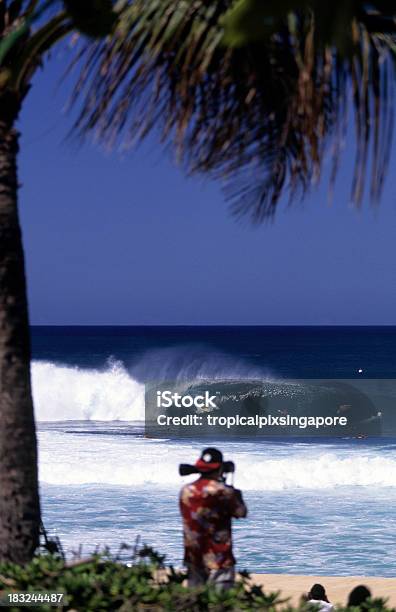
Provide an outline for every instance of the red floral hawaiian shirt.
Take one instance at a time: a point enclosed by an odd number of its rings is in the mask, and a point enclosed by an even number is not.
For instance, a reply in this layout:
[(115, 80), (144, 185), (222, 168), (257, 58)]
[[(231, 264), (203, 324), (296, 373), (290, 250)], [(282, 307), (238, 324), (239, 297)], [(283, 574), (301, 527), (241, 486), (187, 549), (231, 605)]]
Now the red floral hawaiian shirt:
[(183, 487), (180, 494), (180, 508), (183, 520), (185, 554), (184, 561), (188, 565), (209, 570), (227, 568), (236, 565), (232, 550), (231, 517), (240, 518), (246, 516), (247, 510), (239, 491), (218, 481), (202, 477), (196, 481)]

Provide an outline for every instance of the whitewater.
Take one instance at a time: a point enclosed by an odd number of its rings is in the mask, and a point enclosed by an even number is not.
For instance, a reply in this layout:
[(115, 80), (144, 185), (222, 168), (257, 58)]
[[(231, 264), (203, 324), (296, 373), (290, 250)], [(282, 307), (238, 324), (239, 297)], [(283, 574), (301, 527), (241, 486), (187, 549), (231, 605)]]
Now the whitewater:
[[(170, 440), (147, 440), (133, 428), (114, 428), (109, 431), (104, 427), (89, 428), (89, 422), (82, 428), (63, 423), (58, 429), (40, 428), (40, 476), (42, 482), (58, 485), (79, 485), (90, 484), (132, 487), (148, 486), (167, 489), (179, 483), (177, 472), (178, 464), (193, 461), (197, 458), (204, 441), (186, 444)], [(260, 491), (278, 491), (291, 489), (328, 489), (351, 486), (370, 487), (396, 487), (396, 462), (393, 449), (386, 446), (375, 445), (368, 448), (357, 446), (352, 450), (341, 443), (300, 443), (272, 442), (254, 443), (248, 442), (234, 443), (221, 441), (217, 444), (226, 448), (229, 455), (238, 465), (236, 484), (245, 490)]]
[(114, 361), (102, 370), (81, 368), (40, 361), (32, 363), (32, 381), (33, 395), (37, 421), (46, 421), (85, 420), (100, 421), (144, 421), (144, 385), (133, 379), (122, 364)]

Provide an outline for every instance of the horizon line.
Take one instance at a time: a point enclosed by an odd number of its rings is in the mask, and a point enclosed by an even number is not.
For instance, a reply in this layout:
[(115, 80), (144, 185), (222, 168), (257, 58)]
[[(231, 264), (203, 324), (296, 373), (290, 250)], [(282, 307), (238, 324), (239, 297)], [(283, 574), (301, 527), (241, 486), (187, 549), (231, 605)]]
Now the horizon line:
[(338, 324), (319, 324), (314, 323), (310, 324), (298, 323), (274, 324), (249, 324), (234, 323), (226, 324), (208, 323), (192, 324), (162, 324), (107, 324), (61, 323), (49, 323), (43, 324), (31, 323), (28, 327), (93, 327), (140, 327), (145, 328), (162, 327), (181, 328), (194, 327), (198, 328), (203, 327), (248, 327), (255, 328), (259, 327), (274, 328), (309, 327), (324, 327), (329, 328), (354, 327), (358, 328), (375, 327), (382, 327), (387, 328), (392, 327), (396, 327), (396, 324), (350, 324), (346, 323)]

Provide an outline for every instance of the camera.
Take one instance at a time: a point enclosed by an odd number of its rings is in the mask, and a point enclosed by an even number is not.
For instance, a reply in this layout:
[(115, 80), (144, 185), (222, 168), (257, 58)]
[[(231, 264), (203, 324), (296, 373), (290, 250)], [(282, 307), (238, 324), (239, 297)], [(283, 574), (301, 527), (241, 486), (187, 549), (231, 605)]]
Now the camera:
[[(206, 472), (195, 466), (188, 464), (179, 464), (179, 476), (185, 476), (193, 474), (202, 474)], [(222, 471), (224, 474), (231, 473), (235, 473), (235, 466), (234, 462), (230, 461), (226, 461), (222, 463)]]

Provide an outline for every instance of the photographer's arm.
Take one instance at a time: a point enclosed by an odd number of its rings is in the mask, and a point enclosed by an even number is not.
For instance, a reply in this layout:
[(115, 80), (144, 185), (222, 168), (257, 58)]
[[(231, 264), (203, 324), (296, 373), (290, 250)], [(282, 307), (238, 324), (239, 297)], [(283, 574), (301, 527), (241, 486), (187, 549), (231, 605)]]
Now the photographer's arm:
[(237, 489), (234, 489), (234, 507), (232, 515), (235, 518), (245, 518), (247, 515), (247, 508), (244, 502), (241, 491)]

